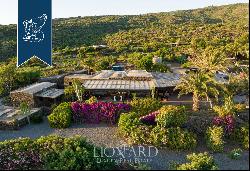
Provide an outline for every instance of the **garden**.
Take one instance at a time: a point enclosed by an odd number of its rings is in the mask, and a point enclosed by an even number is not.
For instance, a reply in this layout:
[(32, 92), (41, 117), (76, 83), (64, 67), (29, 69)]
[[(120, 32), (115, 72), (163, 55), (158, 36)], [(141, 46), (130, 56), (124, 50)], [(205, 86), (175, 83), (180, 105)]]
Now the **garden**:
[[(193, 90), (193, 105), (173, 105), (167, 104), (154, 97), (137, 98), (135, 94), (131, 101), (121, 102), (103, 101), (93, 96), (86, 99), (84, 95), (85, 90), (78, 81), (73, 82), (73, 85), (66, 87), (63, 102), (57, 105), (52, 105), (50, 114), (42, 119), (35, 119), (38, 126), (36, 133), (38, 135), (34, 137), (34, 132), (27, 134), (19, 130), (16, 134), (22, 137), (29, 134), (31, 138), (25, 138), (10, 140), (19, 136), (13, 136), (13, 138), (3, 138), (7, 141), (0, 142), (0, 170), (33, 169), (65, 170), (63, 169), (76, 170), (94, 169), (98, 170), (107, 169), (123, 169), (144, 170), (152, 168), (159, 169), (156, 163), (161, 161), (167, 165), (161, 165), (160, 169), (191, 170), (207, 170), (224, 169), (229, 168), (221, 161), (229, 160), (231, 166), (242, 161), (243, 168), (247, 168), (245, 160), (249, 160), (249, 156), (246, 156), (246, 152), (249, 148), (249, 112), (245, 104), (234, 103), (233, 97), (230, 93), (238, 86), (237, 83), (228, 85), (223, 92), (210, 80), (208, 76), (200, 73), (191, 73), (189, 77), (182, 81), (175, 89), (180, 89), (179, 95), (186, 94), (190, 94)], [(156, 147), (163, 159), (156, 155), (152, 161), (144, 162), (127, 161), (119, 162), (115, 162), (114, 156), (107, 154), (103, 155), (103, 147), (111, 149), (125, 144), (130, 148), (136, 146), (143, 149), (151, 147)], [(210, 104), (209, 107), (202, 106), (200, 102), (205, 97)], [(29, 107), (23, 103), (19, 108), (25, 114)], [(218, 96), (217, 89), (225, 94), (217, 99), (212, 97)], [(109, 162), (98, 162), (94, 155), (102, 156), (99, 160)], [(37, 124), (30, 124), (28, 129), (33, 129)], [(2, 137), (11, 137), (6, 133), (1, 133)], [(172, 159), (170, 156), (178, 155), (180, 156)], [(186, 156), (186, 159), (180, 160), (181, 156)], [(111, 144), (108, 148), (105, 144)], [(242, 87), (238, 91), (246, 88)], [(202, 80), (202, 86), (199, 84)], [(187, 87), (187, 83), (191, 85)]]
[[(169, 161), (168, 166), (164, 169), (185, 170), (194, 170), (198, 169), (205, 170), (211, 170), (220, 169), (213, 156), (217, 154), (225, 154), (230, 160), (240, 160), (244, 151), (249, 149), (249, 128), (247, 122), (243, 120), (239, 117), (245, 106), (237, 104), (231, 104), (230, 111), (227, 107), (227, 103), (223, 106), (215, 106), (204, 124), (200, 121), (192, 120), (193, 116), (201, 115), (200, 118), (204, 118), (204, 114), (198, 113), (194, 113), (190, 107), (186, 106), (179, 106), (167, 105), (153, 98), (135, 98), (131, 101), (127, 103), (118, 103), (98, 101), (94, 96), (89, 99), (84, 101), (64, 102), (55, 107), (50, 115), (47, 116), (49, 126), (54, 129), (64, 130), (69, 128), (73, 125), (85, 125), (92, 124), (97, 125), (102, 124), (111, 125), (117, 128), (117, 136), (125, 141), (129, 145), (136, 146), (154, 146), (161, 150), (169, 150), (187, 154), (185, 162), (175, 161)], [(97, 163), (94, 152), (101, 157), (101, 147), (95, 145), (81, 136), (76, 136), (66, 137), (51, 135), (32, 139), (28, 138), (22, 138), (0, 142), (0, 170), (39, 169), (60, 170), (64, 169), (75, 170), (95, 169), (99, 170), (122, 169), (145, 170), (150, 169), (150, 163), (116, 163), (113, 161)], [(203, 126), (202, 131), (196, 132), (194, 128), (198, 123), (198, 127)], [(102, 159), (107, 161), (111, 158), (104, 155)], [(96, 153), (94, 149), (98, 149)]]

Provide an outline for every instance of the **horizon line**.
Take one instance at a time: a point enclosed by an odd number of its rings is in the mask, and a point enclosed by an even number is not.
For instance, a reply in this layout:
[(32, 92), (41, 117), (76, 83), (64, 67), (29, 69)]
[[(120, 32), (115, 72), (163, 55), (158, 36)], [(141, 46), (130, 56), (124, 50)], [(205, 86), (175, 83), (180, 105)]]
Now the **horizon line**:
[[(116, 16), (135, 16), (146, 15), (153, 14), (168, 13), (181, 11), (185, 11), (194, 10), (203, 9), (211, 7), (217, 7), (233, 5), (242, 4), (248, 4), (249, 6), (249, 2), (243, 2), (239, 3), (235, 3), (219, 5), (211, 5), (197, 8), (183, 9), (175, 10), (163, 11), (153, 12), (149, 12), (137, 14), (108, 14), (92, 15), (85, 15), (81, 16), (81, 15), (76, 16), (64, 17), (54, 17), (53, 19), (53, 5), (52, 8), (52, 20), (67, 19), (73, 18), (77, 18), (82, 17), (80, 18), (89, 17), (99, 17)], [(0, 23), (1, 26), (18, 25), (16, 24), (18, 23), (3, 24)]]

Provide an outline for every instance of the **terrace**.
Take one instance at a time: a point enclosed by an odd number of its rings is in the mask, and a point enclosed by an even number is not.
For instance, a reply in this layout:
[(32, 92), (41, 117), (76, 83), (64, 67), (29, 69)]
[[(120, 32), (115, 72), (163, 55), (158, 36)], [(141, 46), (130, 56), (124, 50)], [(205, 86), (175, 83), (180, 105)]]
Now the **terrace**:
[[(44, 82), (40, 82), (42, 83), (36, 83), (26, 87), (13, 91), (10, 94), (11, 99), (14, 106), (18, 106), (23, 102), (27, 102), (29, 106), (35, 107), (50, 106), (51, 104), (51, 102), (55, 102), (60, 100), (59, 99), (64, 93), (63, 94), (63, 89), (56, 89), (57, 86), (56, 83)], [(46, 106), (44, 103), (48, 98), (53, 100), (53, 101), (49, 101)]]
[(33, 117), (41, 114), (41, 109), (39, 108), (35, 108), (31, 109), (29, 113), (24, 115), (24, 114), (21, 113), (20, 109), (17, 109), (13, 107), (5, 106), (0, 106), (0, 130), (9, 130), (18, 129), (24, 125), (28, 124), (30, 121), (29, 119)]

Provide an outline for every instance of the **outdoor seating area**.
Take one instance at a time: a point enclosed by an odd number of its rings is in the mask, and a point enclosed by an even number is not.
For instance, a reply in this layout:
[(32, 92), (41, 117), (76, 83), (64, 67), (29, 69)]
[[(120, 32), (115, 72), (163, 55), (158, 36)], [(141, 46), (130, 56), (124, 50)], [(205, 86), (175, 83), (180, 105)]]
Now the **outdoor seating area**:
[(23, 126), (30, 123), (30, 119), (35, 116), (40, 116), (41, 114), (41, 108), (35, 108), (31, 109), (29, 113), (25, 114), (22, 114), (20, 109), (18, 109), (13, 107), (5, 106), (0, 106), (0, 130), (14, 130), (18, 129)]
[[(44, 98), (48, 98), (55, 102), (62, 97), (64, 93), (63, 90), (64, 89), (57, 89), (57, 87), (56, 83), (44, 82), (40, 82), (42, 83), (36, 83), (28, 86), (11, 92), (10, 95), (12, 103), (14, 106), (18, 106), (23, 102), (29, 103), (28, 104), (29, 106), (34, 107), (40, 107), (44, 106), (44, 102), (47, 100)], [(51, 104), (46, 104), (49, 105), (53, 105)]]

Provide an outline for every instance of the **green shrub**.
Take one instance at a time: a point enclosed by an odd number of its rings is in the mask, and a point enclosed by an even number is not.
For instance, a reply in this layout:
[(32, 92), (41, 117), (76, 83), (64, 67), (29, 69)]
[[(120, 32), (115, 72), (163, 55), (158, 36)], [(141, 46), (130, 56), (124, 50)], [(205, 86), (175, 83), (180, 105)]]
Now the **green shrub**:
[[(96, 156), (101, 156), (100, 148), (96, 147), (88, 142), (87, 143), (86, 139), (78, 136), (70, 138), (65, 138), (57, 136), (50, 136), (46, 137), (42, 137), (37, 139), (33, 139), (25, 138), (13, 140), (2, 142), (0, 142), (0, 170), (29, 170), (33, 169), (38, 170), (96, 170), (107, 170), (114, 169), (114, 162), (111, 161), (107, 163), (103, 162), (99, 163), (94, 156), (94, 151)], [(107, 161), (107, 158), (101, 157), (99, 159)]]
[(33, 144), (33, 140), (28, 138), (20, 138), (18, 139), (8, 140), (1, 142), (0, 143), (0, 149), (11, 148), (14, 150), (19, 151), (26, 151), (31, 148), (32, 148), (36, 147)]
[(24, 102), (22, 102), (19, 107), (19, 108), (21, 112), (21, 114), (25, 115), (30, 113), (30, 105), (29, 107), (28, 103)]
[(222, 106), (214, 106), (213, 109), (216, 114), (220, 117), (224, 117), (228, 115), (233, 115), (233, 116), (239, 112), (241, 112), (245, 110), (246, 109), (246, 105), (244, 104), (235, 104), (233, 100), (232, 96), (230, 96), (225, 98), (225, 104)]
[(66, 88), (65, 86), (64, 93), (64, 100), (67, 101), (72, 101), (70, 102), (75, 101), (77, 100), (77, 99), (75, 91), (73, 86), (67, 86)]
[(47, 136), (45, 137), (43, 136), (41, 137), (37, 139), (36, 138), (35, 144), (38, 148), (39, 149), (39, 153), (44, 154), (42, 155), (47, 155), (47, 153), (57, 151), (62, 151), (65, 145), (64, 140), (65, 142), (65, 138), (57, 136)]
[(230, 135), (230, 139), (236, 142), (240, 142), (238, 143), (242, 144), (243, 148), (248, 149), (249, 149), (249, 124), (245, 125), (235, 129), (233, 133)]
[[(45, 153), (44, 158), (45, 164), (44, 168), (48, 170), (102, 170), (109, 169), (114, 167), (114, 163), (113, 162), (107, 163), (97, 163), (95, 158), (94, 157), (94, 146), (86, 141), (86, 139), (80, 137), (68, 138), (53, 137), (49, 137), (49, 140), (46, 140), (46, 138), (42, 140), (42, 145), (44, 144), (48, 144), (47, 147), (50, 146), (50, 148), (54, 148), (54, 150), (49, 150), (50, 152), (49, 153)], [(101, 156), (100, 152), (101, 153), (99, 148), (96, 148), (95, 152), (96, 152), (98, 156)], [(55, 143), (59, 143), (56, 146)], [(47, 149), (46, 146), (45, 149)]]
[(229, 152), (228, 156), (232, 159), (236, 160), (241, 158), (242, 152), (242, 150), (238, 148), (239, 149), (233, 149), (233, 150)]
[(21, 70), (17, 72), (17, 77), (16, 75), (17, 81), (16, 79), (17, 85), (21, 86), (30, 84), (35, 82), (38, 81), (39, 77), (40, 79), (41, 73), (42, 72), (33, 69), (29, 70), (26, 67), (26, 70)]
[(129, 137), (129, 143), (136, 144), (142, 144), (147, 145), (145, 144), (150, 144), (150, 136), (152, 128), (151, 126), (140, 125), (138, 126), (134, 129), (133, 128), (133, 132), (132, 130)]
[(151, 135), (150, 138), (151, 143), (157, 146), (167, 146), (168, 143), (167, 130), (166, 128), (163, 128), (159, 126), (157, 126), (153, 128), (150, 135)]
[(74, 89), (77, 99), (79, 102), (83, 102), (83, 97), (85, 90), (85, 89), (82, 85), (82, 83), (78, 80), (74, 80), (72, 85)]
[(233, 109), (235, 113), (241, 112), (245, 110), (246, 110), (246, 104), (235, 104)]
[(168, 147), (172, 149), (182, 150), (183, 149), (191, 149), (197, 146), (196, 137), (194, 134), (180, 128), (179, 127), (175, 128), (164, 128), (159, 126), (159, 125), (155, 127), (151, 126), (143, 125), (138, 118), (137, 113), (133, 112), (130, 113), (125, 113), (121, 115), (119, 121), (118, 125), (119, 129), (119, 133), (123, 136), (126, 137), (129, 142), (135, 144), (150, 144), (158, 146), (163, 146)]
[(244, 126), (246, 127), (241, 127), (242, 137), (242, 144), (245, 149), (249, 149), (249, 126)]
[(203, 153), (195, 154), (195, 153), (187, 155), (187, 160), (190, 161), (190, 162), (182, 164), (173, 164), (171, 167), (172, 170), (218, 170), (218, 168), (212, 156), (208, 156), (210, 155), (207, 152)]
[(187, 120), (186, 111), (184, 106), (177, 106), (167, 105), (169, 106), (164, 106), (159, 110), (160, 112), (161, 113), (156, 116), (156, 121), (159, 126), (167, 128), (169, 127), (173, 127), (182, 126)]
[(141, 124), (139, 119), (136, 113), (132, 112), (130, 113), (125, 113), (121, 114), (119, 119), (118, 126), (119, 132), (121, 135), (126, 137), (130, 135), (132, 131), (136, 129), (138, 125), (140, 125)]
[(178, 128), (168, 128), (166, 133), (167, 141), (166, 139), (167, 144), (166, 146), (172, 149), (180, 150), (184, 150), (191, 149), (195, 148), (197, 144), (196, 136), (192, 133), (191, 133), (186, 130), (180, 129), (182, 128), (176, 127)]
[(224, 142), (223, 138), (224, 136), (224, 132), (223, 127), (219, 126), (212, 126), (214, 127), (210, 127), (207, 129), (206, 140), (208, 148), (209, 148), (215, 152), (222, 152), (224, 148)]
[(70, 103), (63, 102), (65, 103), (62, 103), (53, 110), (52, 114), (49, 115), (48, 118), (49, 123), (50, 127), (55, 128), (66, 128), (70, 126), (72, 121), (72, 113)]
[(146, 115), (150, 113), (159, 109), (162, 105), (162, 104), (159, 100), (152, 98), (142, 98), (144, 99), (138, 98), (134, 98), (130, 103), (130, 104), (132, 107), (132, 111), (136, 113), (137, 113), (138, 116), (141, 116)]
[(153, 145), (159, 146), (163, 146), (176, 150), (184, 150), (191, 149), (195, 148), (197, 144), (196, 137), (195, 135), (189, 132), (178, 127), (174, 128), (165, 128), (158, 126), (157, 126), (153, 128), (150, 135), (150, 140)]

